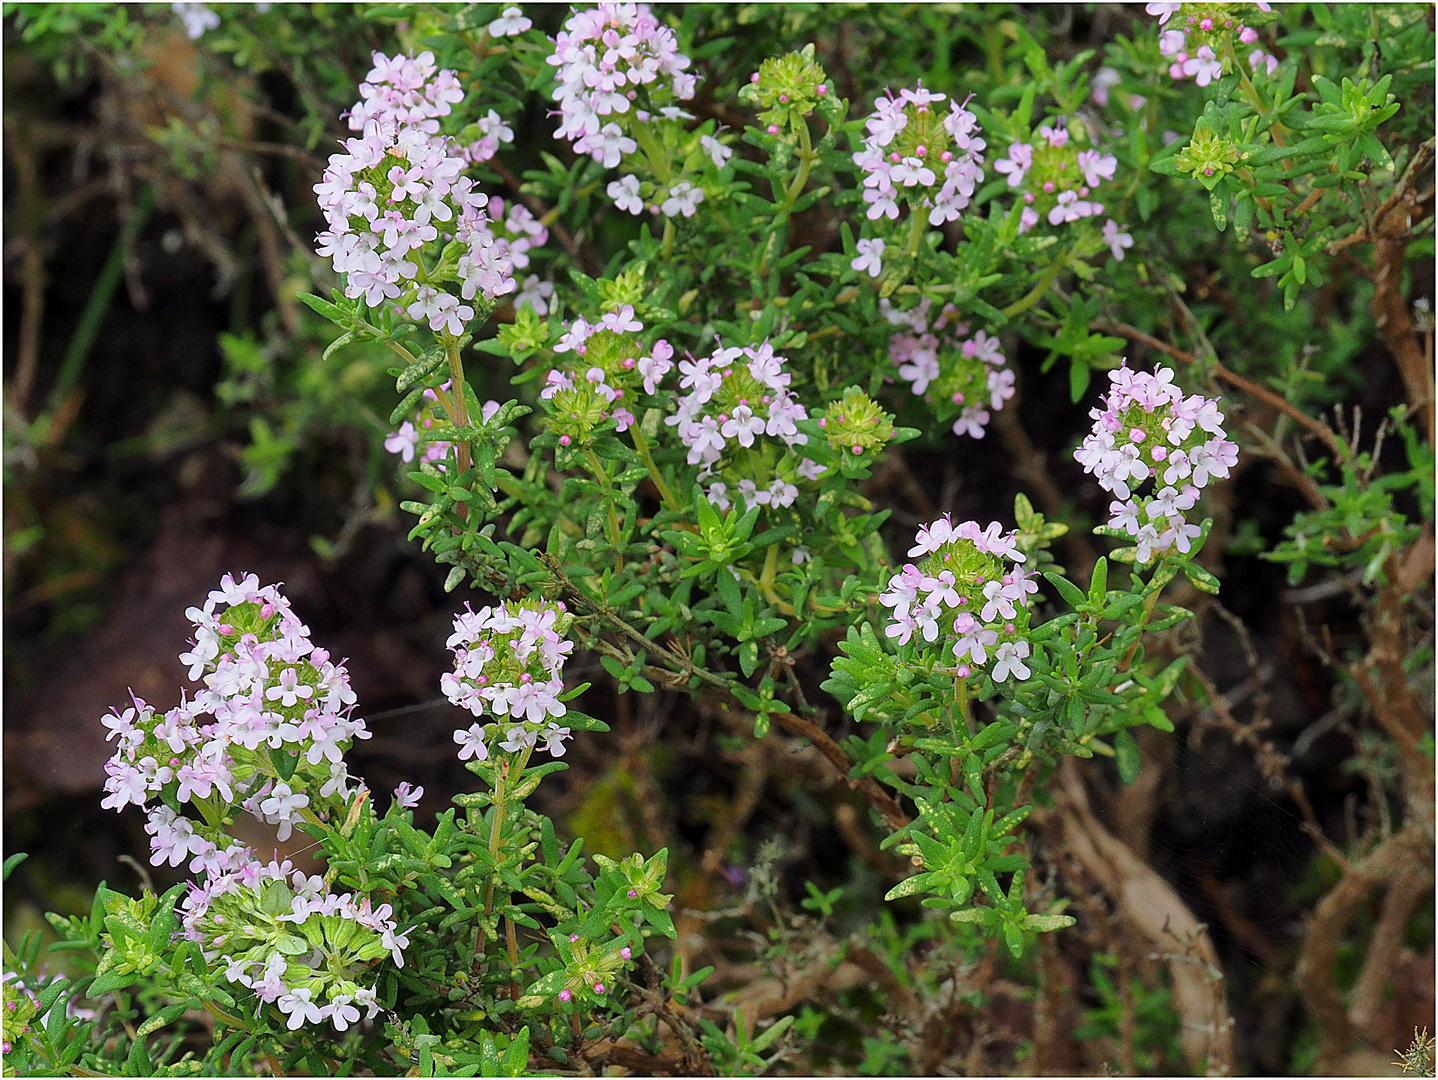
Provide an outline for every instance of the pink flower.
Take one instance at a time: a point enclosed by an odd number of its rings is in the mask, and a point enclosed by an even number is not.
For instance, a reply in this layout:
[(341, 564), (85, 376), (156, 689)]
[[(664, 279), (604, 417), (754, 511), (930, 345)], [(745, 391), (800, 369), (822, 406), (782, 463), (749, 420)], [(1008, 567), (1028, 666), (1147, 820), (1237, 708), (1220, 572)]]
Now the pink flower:
[(479, 761), (487, 760), (488, 756), (484, 727), (477, 723), (473, 723), (467, 730), (456, 730), (453, 734), (454, 741), (460, 745), (459, 756), (460, 760), (466, 760), (472, 757)]
[(1196, 55), (1183, 63), (1183, 72), (1186, 77), (1194, 77), (1198, 86), (1205, 87), (1220, 76), (1222, 72), (1222, 64), (1216, 57), (1211, 47), (1205, 45), (1200, 47)]
[(1171, 2), (1171, 0), (1150, 0), (1145, 7), (1146, 14), (1159, 17), (1159, 26), (1164, 25), (1182, 6), (1182, 2)]
[(1103, 229), (1103, 240), (1108, 244), (1115, 259), (1119, 261), (1123, 261), (1125, 250), (1133, 246), (1134, 241), (1132, 235), (1120, 231), (1119, 227), (1115, 221), (1108, 219)]

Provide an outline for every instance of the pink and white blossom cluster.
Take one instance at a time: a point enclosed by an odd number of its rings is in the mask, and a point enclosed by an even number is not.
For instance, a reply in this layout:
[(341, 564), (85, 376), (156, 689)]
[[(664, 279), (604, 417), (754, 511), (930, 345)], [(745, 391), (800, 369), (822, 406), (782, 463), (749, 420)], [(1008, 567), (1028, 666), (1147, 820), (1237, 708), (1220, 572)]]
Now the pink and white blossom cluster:
[(955, 525), (948, 514), (920, 529), (908, 556), (920, 562), (906, 564), (891, 579), (879, 602), (895, 610), (884, 634), (903, 646), (916, 639), (932, 645), (937, 642), (956, 659), (958, 677), (966, 678), (978, 669), (987, 669), (995, 682), (1027, 679), (1031, 672), (1024, 662), (1032, 650), (1026, 638), (1029, 600), (1039, 588), (1020, 564), (1026, 561), (1013, 532), (1005, 533), (997, 521), (982, 529), (972, 520)]
[[(1122, 531), (1136, 540), (1138, 563), (1145, 563), (1173, 548), (1186, 555), (1202, 530), (1187, 521), (1186, 512), (1196, 504), (1200, 490), (1213, 478), (1227, 478), (1238, 457), (1238, 446), (1227, 439), (1217, 402), (1196, 394), (1187, 396), (1174, 383), (1172, 369), (1163, 368), (1151, 374), (1124, 366), (1110, 372), (1111, 389), (1101, 408), (1091, 410), (1094, 428), (1075, 452), (1075, 459), (1107, 490), (1118, 497), (1111, 503), (1109, 527)], [(1136, 493), (1152, 479), (1149, 495)]]
[(554, 100), (559, 104), (561, 121), (556, 135), (574, 142), (574, 149), (612, 168), (637, 148), (631, 125), (647, 122), (653, 112), (673, 118), (688, 117), (674, 104), (693, 97), (698, 78), (688, 71), (690, 59), (678, 51), (678, 40), (673, 30), (662, 24), (647, 4), (603, 2), (593, 8), (574, 12), (554, 41), (555, 50), (547, 62), (558, 69)]
[[(245, 847), (236, 845), (221, 853), (202, 886), (192, 885), (180, 904), (185, 937), (199, 944), (209, 962), (221, 967), (228, 983), (254, 993), (257, 1012), (274, 1004), (291, 1030), (328, 1021), (341, 1033), (364, 1018), (372, 1020), (379, 1010), (376, 987), (361, 983), (372, 964), (387, 957), (402, 967), (409, 931), (400, 931), (389, 903), (373, 908), (368, 896), (357, 901), (350, 895), (332, 893), (322, 877), (294, 869), (289, 861), (262, 863)], [(336, 934), (337, 919), (352, 924)], [(305, 944), (303, 953), (293, 947), (297, 939)]]
[(898, 330), (890, 338), (890, 358), (898, 368), (898, 375), (910, 384), (913, 393), (934, 404), (942, 420), (957, 412), (952, 432), (982, 439), (992, 411), (997, 412), (1015, 394), (1015, 373), (1008, 368), (999, 340), (982, 329), (971, 335), (968, 324), (959, 321), (957, 307), (947, 303), (935, 316), (932, 301), (927, 298), (908, 311), (897, 311), (887, 299), (880, 300), (881, 310), (888, 322)]
[[(1237, 17), (1247, 5), (1189, 4), (1156, 1), (1146, 4), (1146, 13), (1159, 17), (1161, 28), (1173, 20), (1174, 24), (1161, 32), (1159, 42), (1161, 54), (1170, 59), (1168, 74), (1175, 80), (1192, 78), (1198, 86), (1205, 87), (1222, 76), (1229, 47), (1241, 55), (1247, 49), (1246, 58), (1253, 75), (1272, 75), (1278, 66), (1277, 58), (1260, 47), (1248, 49), (1260, 40), (1257, 31)], [(1265, 12), (1271, 11), (1271, 4), (1261, 2), (1251, 6)]]
[[(427, 322), (431, 330), (458, 336), (475, 316), (474, 298), (490, 299), (513, 291), (513, 241), (501, 244), (490, 225), (490, 199), (463, 173), (469, 159), (452, 140), (438, 134), (438, 120), (463, 96), (453, 72), (436, 72), (429, 52), (414, 60), (375, 53), (375, 65), (361, 89), (362, 100), (350, 114), (350, 126), (363, 134), (344, 141), (345, 153), (332, 155), (321, 183), (314, 187), (329, 228), (317, 235), (318, 253), (333, 260), (336, 271), (346, 276), (345, 295), (378, 309), (388, 300), (409, 317)], [(459, 241), (464, 248), (455, 261), (427, 264), (425, 254), (451, 240)], [(443, 286), (457, 283), (459, 296)]]
[(927, 211), (928, 222), (934, 226), (956, 219), (972, 198), (976, 185), (982, 181), (985, 144), (975, 114), (958, 102), (951, 102), (947, 113), (942, 115), (933, 108), (947, 97), (919, 86), (880, 98), (866, 125), (868, 134), (853, 161), (863, 171), (864, 201), (869, 204), (868, 219), (898, 218), (900, 201), (908, 204), (913, 212)]
[(568, 361), (548, 372), (540, 396), (551, 412), (551, 427), (558, 433), (561, 446), (588, 439), (597, 425), (612, 419), (618, 432), (626, 432), (636, 422), (632, 407), (641, 393), (652, 396), (673, 367), (673, 347), (663, 338), (646, 347), (639, 336), (645, 327), (630, 304), (623, 304), (593, 322), (576, 317), (552, 349)]
[[(809, 419), (807, 410), (790, 391), (792, 376), (785, 369), (786, 360), (767, 341), (756, 346), (720, 347), (711, 357), (696, 359), (691, 356), (679, 363), (681, 396), (677, 398), (674, 412), (664, 422), (676, 428), (682, 443), (688, 448), (687, 463), (701, 466), (700, 481), (720, 475), (706, 488), (707, 499), (726, 510), (740, 494), (748, 506), (791, 507), (800, 493), (796, 481), (813, 481), (827, 468), (801, 455), (809, 437), (798, 430), (797, 423)], [(758, 453), (746, 456), (744, 469), (730, 468), (726, 458), (751, 449)]]
[(532, 750), (542, 738), (546, 752), (562, 757), (570, 729), (553, 722), (567, 714), (567, 706), (560, 700), (564, 690), (562, 668), (574, 644), (563, 636), (571, 620), (562, 603), (524, 601), (472, 610), (468, 607), (454, 619), (454, 632), (446, 643), (455, 655), (455, 669), (441, 677), (441, 688), (450, 701), (477, 716), (494, 719), (454, 733), (461, 759), (488, 760), (491, 742), (500, 736), (498, 747), (508, 752)]
[[(1092, 147), (1083, 147), (1071, 128), (1062, 116), (1041, 125), (1026, 141), (1013, 141), (1009, 145), (1006, 156), (994, 162), (994, 171), (1007, 177), (1007, 186), (1019, 194), (1023, 204), (1019, 232), (1026, 232), (1044, 220), (1053, 227), (1105, 214), (1105, 204), (1095, 197), (1100, 187), (1114, 179), (1118, 162), (1115, 156)], [(1121, 249), (1115, 257), (1122, 258)]]
[[(190, 699), (161, 715), (136, 697), (131, 708), (102, 718), (118, 748), (106, 766), (104, 807), (119, 810), (132, 803), (150, 810), (151, 863), (175, 866), (192, 856), (191, 871), (208, 870), (219, 849), (190, 820), (161, 803), (218, 798), (223, 806), (239, 805), (260, 820), (278, 826), (277, 838), (284, 840), (311, 809), (312, 798), (344, 801), (351, 789), (343, 755), (353, 739), (370, 737), (364, 721), (349, 715), (356, 700), (345, 668), (309, 641), (309, 632), (274, 585), (261, 587), (253, 573), (237, 580), (227, 574), (203, 606), (186, 611), (197, 629), (193, 646), (180, 657), (193, 680), (203, 676), (204, 686)], [(289, 780), (278, 780), (268, 753), (290, 747), (299, 759)]]

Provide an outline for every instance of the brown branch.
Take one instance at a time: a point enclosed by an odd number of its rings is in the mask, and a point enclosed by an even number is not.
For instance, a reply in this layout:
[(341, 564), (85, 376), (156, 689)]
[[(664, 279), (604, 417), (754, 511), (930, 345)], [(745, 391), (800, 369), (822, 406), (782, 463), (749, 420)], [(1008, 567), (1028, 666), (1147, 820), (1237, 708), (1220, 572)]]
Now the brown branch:
[(1348, 927), (1362, 905), (1380, 884), (1396, 877), (1414, 864), (1432, 864), (1432, 840), (1415, 822), (1387, 839), (1368, 855), (1352, 864), (1336, 886), (1318, 903), (1302, 944), (1294, 978), (1314, 1025), (1320, 1045), (1314, 1071), (1317, 1076), (1330, 1073), (1352, 1046), (1356, 1034), (1333, 973)]
[(1375, 598), (1366, 626), (1371, 648), (1363, 660), (1347, 669), (1366, 698), (1379, 725), (1397, 746), (1409, 819), (1425, 825), (1431, 839), (1434, 829), (1434, 775), (1432, 763), (1422, 749), (1421, 741), (1428, 727), (1427, 717), (1402, 665), (1409, 649), (1404, 634), (1403, 574), (1410, 574), (1420, 583), (1432, 576), (1431, 546), (1425, 547), (1430, 561), (1419, 567), (1406, 567), (1395, 552), (1385, 564), (1386, 581)]
[(878, 811), (891, 831), (897, 831), (911, 822), (894, 797), (887, 792), (870, 776), (855, 778), (849, 775), (854, 763), (839, 745), (813, 721), (793, 713), (773, 714), (773, 721), (789, 733), (806, 738), (838, 769), (850, 787), (860, 791)]
[(1365, 955), (1361, 972), (1351, 994), (1350, 1021), (1377, 1048), (1381, 1047), (1388, 1027), (1384, 996), (1385, 988), (1400, 969), (1400, 957), (1409, 923), (1419, 903), (1434, 886), (1432, 861), (1405, 866), (1390, 883), (1376, 924)]
[(1173, 1007), (1183, 1022), (1179, 1041), (1186, 1059), (1195, 1068), (1204, 1067), (1209, 1075), (1233, 1075), (1233, 1021), (1224, 1002), (1223, 978), (1216, 951), (1206, 929), (1169, 884), (1106, 829), (1093, 812), (1074, 758), (1060, 764), (1051, 786), (1056, 810), (1035, 813), (1036, 824), (1054, 835), (1045, 842), (1051, 850), (1069, 855), (1112, 897), (1120, 915), (1167, 964), (1173, 991)]
[(1432, 368), (1425, 356), (1413, 324), (1408, 301), (1403, 292), (1402, 282), (1407, 247), (1413, 236), (1413, 225), (1432, 213), (1431, 199), (1425, 205), (1410, 189), (1399, 204), (1381, 220), (1375, 246), (1375, 289), (1371, 302), (1375, 323), (1386, 346), (1391, 354), (1402, 378), (1410, 405), (1421, 411), (1428, 442), (1432, 444), (1435, 438), (1434, 378)]

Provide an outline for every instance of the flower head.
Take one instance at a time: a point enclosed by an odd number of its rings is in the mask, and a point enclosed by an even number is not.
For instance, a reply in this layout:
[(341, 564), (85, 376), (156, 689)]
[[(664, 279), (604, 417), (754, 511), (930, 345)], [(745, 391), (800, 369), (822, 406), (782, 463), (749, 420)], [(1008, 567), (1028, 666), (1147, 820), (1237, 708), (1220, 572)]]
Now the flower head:
[[(1213, 477), (1227, 477), (1237, 461), (1237, 446), (1226, 438), (1217, 403), (1198, 395), (1186, 396), (1173, 382), (1173, 371), (1163, 368), (1150, 375), (1124, 366), (1110, 373), (1111, 388), (1101, 408), (1092, 409), (1093, 429), (1075, 453), (1075, 458), (1107, 490), (1116, 495), (1108, 525), (1138, 540), (1138, 562), (1145, 563), (1173, 547), (1186, 554), (1197, 535), (1184, 516), (1196, 503), (1199, 490)], [(1135, 494), (1152, 482), (1148, 495)]]
[(1036, 591), (1021, 565), (1026, 559), (1017, 546), (1016, 533), (1005, 533), (997, 522), (982, 530), (975, 522), (954, 523), (947, 515), (921, 528), (908, 555), (920, 561), (904, 565), (879, 601), (895, 610), (884, 633), (902, 646), (917, 637), (926, 643), (939, 643), (959, 664), (981, 667), (993, 661), (992, 677), (996, 683), (1011, 677), (1026, 679), (1030, 670), (1020, 662), (1027, 654), (1028, 597)]
[(442, 677), (441, 687), (451, 702), (489, 721), (453, 733), (462, 759), (487, 760), (493, 735), (502, 729), (507, 734), (500, 747), (510, 751), (535, 745), (536, 736), (545, 738), (547, 750), (559, 757), (569, 731), (551, 722), (566, 715), (562, 668), (574, 644), (563, 637), (573, 618), (560, 606), (534, 599), (474, 610), (468, 608), (455, 619), (454, 632), (447, 643), (455, 657), (454, 671)]
[(934, 316), (932, 302), (926, 299), (916, 307), (900, 313), (884, 299), (880, 308), (896, 331), (890, 338), (890, 358), (898, 368), (898, 375), (909, 383), (913, 392), (932, 404), (941, 422), (952, 421), (954, 433), (982, 439), (993, 412), (1000, 410), (1014, 393), (1014, 372), (1008, 368), (999, 340), (982, 329), (971, 335), (968, 323), (959, 322), (957, 308), (948, 303)]
[(863, 171), (864, 201), (869, 204), (868, 219), (897, 218), (901, 202), (908, 205), (912, 213), (925, 213), (932, 227), (954, 220), (968, 206), (977, 185), (983, 180), (985, 141), (981, 138), (976, 116), (962, 103), (951, 101), (946, 112), (937, 106), (947, 98), (919, 86), (880, 98), (866, 124), (867, 134), (860, 151), (853, 155), (854, 163)]

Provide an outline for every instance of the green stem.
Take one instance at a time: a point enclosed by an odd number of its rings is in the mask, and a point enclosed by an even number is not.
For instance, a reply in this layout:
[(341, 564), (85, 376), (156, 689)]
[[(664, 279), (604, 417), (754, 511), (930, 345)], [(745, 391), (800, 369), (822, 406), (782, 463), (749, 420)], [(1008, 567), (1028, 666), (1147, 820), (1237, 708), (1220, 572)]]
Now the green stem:
[(413, 364), (417, 358), (399, 342), (394, 340), (390, 340), (385, 343), (402, 358), (406, 363), (406, 365)]
[(638, 423), (630, 426), (630, 431), (636, 451), (649, 473), (666, 507), (676, 512), (681, 511), (682, 507), (665, 480), (652, 458), (648, 442)]
[[(1225, 49), (1227, 57), (1240, 77), (1240, 85), (1248, 102), (1261, 117), (1265, 111), (1262, 100), (1245, 69), (1244, 63), (1237, 55), (1230, 36), (1226, 42)], [(1281, 147), (1286, 145), (1284, 134), (1290, 131), (1281, 120), (1275, 118), (1269, 128), (1277, 145)]]
[(799, 155), (800, 163), (798, 172), (793, 183), (788, 187), (781, 215), (787, 218), (795, 203), (807, 184), (810, 175), (812, 164), (817, 155), (813, 152), (807, 121), (802, 121), (800, 125), (800, 136), (801, 146)]
[[(1145, 600), (1141, 619), (1138, 625), (1141, 633), (1145, 628), (1157, 603), (1162, 587), (1153, 590)], [(1141, 642), (1141, 636), (1130, 648), (1118, 668), (1118, 672), (1127, 672)], [(1164, 564), (1160, 562), (1160, 567)]]
[[(956, 678), (955, 685), (956, 706), (959, 717), (963, 720), (965, 729), (971, 737), (974, 733), (973, 724), (969, 703), (968, 678)], [(954, 733), (957, 739), (957, 732)]]
[(656, 176), (662, 185), (668, 186), (673, 175), (669, 165), (668, 156), (656, 142), (647, 122), (634, 125), (633, 136), (649, 162)]
[(917, 257), (918, 252), (924, 229), (924, 217), (919, 210), (911, 206), (910, 211), (910, 233), (906, 249), (906, 256), (911, 259)]
[(676, 232), (672, 218), (666, 218), (662, 238), (661, 259), (666, 262), (670, 261), (672, 253)]
[(591, 470), (602, 485), (606, 502), (610, 541), (615, 553), (615, 573), (622, 573), (623, 565), (621, 546), (621, 529), (616, 510), (610, 478), (606, 469), (591, 447), (585, 446), (584, 451), (585, 458)]
[(1066, 252), (1052, 262), (1039, 281), (1030, 292), (1013, 304), (1003, 309), (1003, 313), (1007, 318), (1012, 318), (1026, 311), (1039, 301), (1056, 280), (1071, 258), (1071, 252)]
[[(436, 393), (452, 423), (458, 427), (469, 427), (469, 421), (465, 392), (465, 381), (460, 352), (459, 339), (444, 331), (442, 341), (446, 352), (451, 379), (451, 391), (449, 396), (436, 387)], [(460, 441), (455, 444), (456, 451), (458, 475), (462, 477), (468, 472), (472, 464), (469, 441)], [(469, 514), (469, 503), (460, 503), (457, 508), (461, 517), (467, 519)]]

